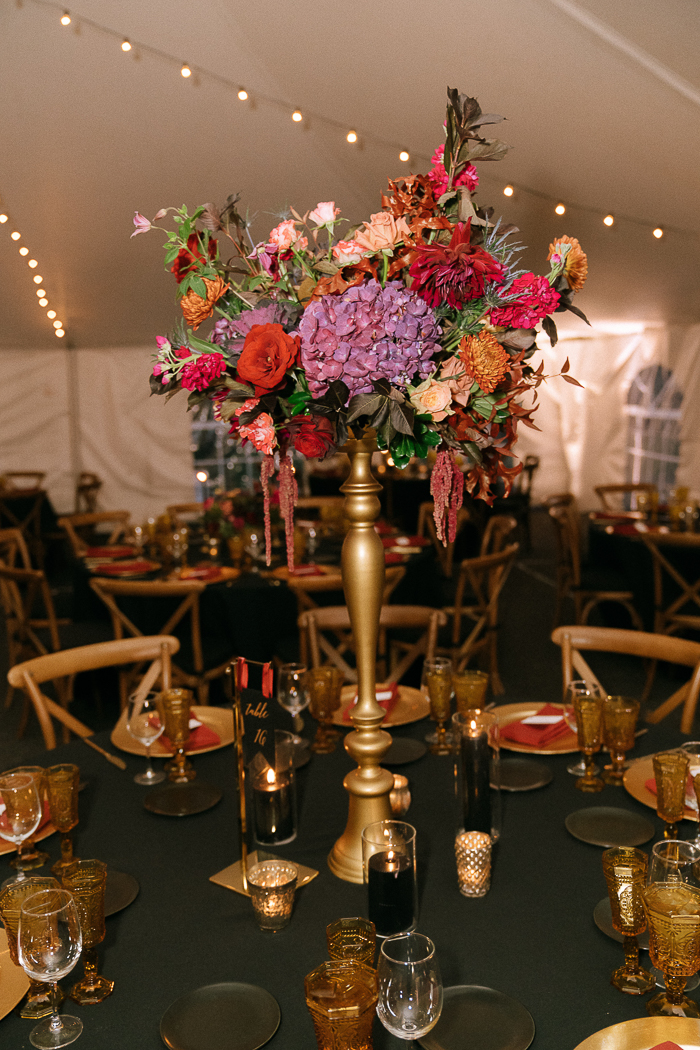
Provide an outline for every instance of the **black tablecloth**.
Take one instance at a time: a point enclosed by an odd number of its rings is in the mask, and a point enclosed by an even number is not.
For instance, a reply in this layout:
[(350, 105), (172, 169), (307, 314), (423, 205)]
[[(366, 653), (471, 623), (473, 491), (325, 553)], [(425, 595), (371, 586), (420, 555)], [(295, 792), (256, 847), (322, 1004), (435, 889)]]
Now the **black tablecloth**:
[[(334, 878), (325, 864), (328, 853), (344, 826), (348, 806), (341, 779), (352, 766), (345, 752), (315, 757), (300, 773), (300, 824), (298, 840), (274, 852), (320, 870), (318, 878), (299, 892), (291, 926), (276, 935), (257, 931), (247, 899), (210, 882), (208, 878), (237, 859), (236, 799), (232, 748), (193, 757), (198, 776), (224, 788), (223, 802), (205, 814), (180, 819), (153, 816), (141, 805), (147, 791), (131, 781), (145, 760), (127, 755), (128, 771), (122, 773), (78, 741), (52, 752), (53, 761), (77, 761), (89, 785), (80, 797), (80, 823), (74, 835), (77, 855), (100, 858), (138, 878), (142, 891), (130, 907), (107, 921), (107, 938), (100, 951), (102, 973), (116, 981), (114, 995), (96, 1007), (72, 1007), (85, 1023), (80, 1050), (158, 1050), (160, 1018), (170, 1003), (189, 990), (222, 980), (259, 984), (276, 996), (282, 1011), (282, 1024), (269, 1045), (272, 1050), (312, 1050), (316, 1044), (303, 996), (303, 976), (325, 959), (325, 925), (338, 917), (366, 913), (365, 889)], [(542, 758), (554, 770), (554, 783), (536, 792), (504, 795), (503, 826), (490, 893), (482, 900), (469, 900), (458, 894), (453, 849), (455, 820), (452, 760), (428, 755), (419, 762), (400, 768), (409, 777), (413, 800), (407, 818), (417, 829), (420, 910), (419, 929), (435, 940), (445, 985), (478, 984), (495, 988), (521, 1001), (532, 1013), (537, 1030), (532, 1050), (572, 1050), (587, 1036), (611, 1024), (645, 1015), (645, 999), (622, 995), (609, 984), (610, 972), (623, 961), (622, 947), (599, 932), (592, 919), (593, 908), (606, 894), (601, 865), (602, 850), (573, 839), (563, 826), (566, 814), (586, 806), (615, 805), (646, 815), (662, 834), (657, 815), (617, 788), (592, 796), (580, 795), (565, 767), (570, 758)], [(31, 1023), (13, 1014), (0, 1021), (0, 1046), (27, 1047)], [(642, 738), (644, 754), (681, 742), (677, 733), (661, 725)], [(396, 1050), (405, 1045), (387, 1034), (376, 1022), (375, 1047)], [(394, 730), (395, 735), (424, 735), (429, 723)], [(58, 835), (44, 842), (53, 859), (59, 856)], [(110, 747), (106, 733), (95, 739)], [(695, 832), (684, 823), (685, 838)]]

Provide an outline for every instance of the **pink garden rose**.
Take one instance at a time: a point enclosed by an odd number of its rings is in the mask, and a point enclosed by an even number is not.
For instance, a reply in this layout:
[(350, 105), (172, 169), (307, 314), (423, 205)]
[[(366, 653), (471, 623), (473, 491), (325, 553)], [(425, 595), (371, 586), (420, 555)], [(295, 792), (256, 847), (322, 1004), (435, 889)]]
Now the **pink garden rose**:
[(272, 230), (269, 236), (269, 243), (276, 246), (279, 251), (287, 251), (294, 247), (298, 250), (302, 250), (307, 247), (308, 242), (305, 237), (301, 237), (296, 228), (293, 220), (285, 220)]
[(319, 202), (314, 210), (308, 216), (309, 220), (319, 226), (334, 223), (340, 213), (340, 209), (335, 207), (335, 202)]
[(242, 439), (248, 439), (258, 451), (262, 452), (266, 455), (270, 455), (277, 444), (275, 430), (272, 417), (269, 413), (263, 412), (258, 415), (252, 423), (240, 426), (238, 432)]
[(457, 356), (448, 359), (444, 364), (440, 373), (440, 380), (452, 391), (452, 400), (466, 407), (469, 399), (469, 393), (474, 381), (472, 377), (466, 374), (465, 365)]
[(365, 249), (360, 244), (353, 240), (348, 241), (340, 240), (334, 245), (332, 250), (335, 261), (341, 267), (352, 264), (358, 263), (365, 252)]
[(448, 384), (437, 382), (432, 378), (428, 378), (414, 390), (409, 401), (419, 414), (430, 414), (434, 421), (440, 421), (447, 417), (448, 413), (446, 410), (452, 401), (452, 394)]
[(370, 222), (365, 222), (365, 229), (355, 232), (354, 241), (362, 247), (364, 251), (377, 252), (386, 249), (393, 249), (397, 242), (411, 237), (411, 232), (404, 218), (395, 219), (392, 215), (386, 212), (372, 214)]

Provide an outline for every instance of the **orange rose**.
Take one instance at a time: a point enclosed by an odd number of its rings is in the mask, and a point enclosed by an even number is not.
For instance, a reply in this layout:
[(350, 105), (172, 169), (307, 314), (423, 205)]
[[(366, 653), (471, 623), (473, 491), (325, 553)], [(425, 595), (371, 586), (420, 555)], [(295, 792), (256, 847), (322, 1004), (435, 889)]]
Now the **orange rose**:
[(392, 249), (399, 240), (411, 239), (411, 233), (406, 221), (403, 217), (396, 219), (387, 212), (372, 214), (370, 223), (365, 222), (365, 229), (354, 234), (353, 241), (367, 251), (376, 252), (385, 249)]
[(260, 397), (272, 390), (283, 382), (287, 371), (296, 361), (299, 351), (299, 339), (286, 334), (280, 324), (251, 325), (237, 364), (238, 377), (243, 381), (251, 383), (254, 387), (256, 396)]
[(204, 320), (211, 316), (215, 304), (230, 287), (220, 276), (212, 280), (202, 277), (207, 289), (207, 298), (203, 298), (192, 290), (180, 299), (180, 306), (186, 321), (195, 331)]

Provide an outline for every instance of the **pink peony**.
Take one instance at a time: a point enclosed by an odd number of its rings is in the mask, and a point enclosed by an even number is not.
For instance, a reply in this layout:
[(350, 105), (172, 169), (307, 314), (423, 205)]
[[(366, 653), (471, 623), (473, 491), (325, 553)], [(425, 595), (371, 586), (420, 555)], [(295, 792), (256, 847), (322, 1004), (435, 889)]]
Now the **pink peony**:
[(432, 377), (427, 379), (414, 390), (409, 401), (419, 414), (430, 414), (435, 422), (443, 420), (449, 414), (446, 410), (452, 402), (452, 395), (448, 383), (436, 382)]
[(491, 324), (498, 326), (529, 329), (534, 327), (541, 319), (555, 310), (559, 303), (559, 293), (551, 286), (546, 278), (529, 273), (516, 278), (508, 291), (508, 295), (517, 295), (518, 299), (500, 307), (492, 309), (490, 317)]
[[(434, 166), (428, 174), (433, 188), (434, 196), (438, 198), (447, 191), (448, 181), (448, 176), (443, 162), (444, 158), (444, 146), (439, 146), (431, 158)], [(469, 162), (462, 170), (453, 182), (454, 189), (465, 185), (471, 194), (478, 188), (479, 179), (477, 169)]]
[(242, 425), (237, 429), (241, 439), (248, 439), (258, 451), (262, 452), (266, 455), (270, 455), (277, 444), (275, 430), (272, 417), (269, 413), (263, 412), (258, 415), (253, 422), (247, 425)]
[(182, 386), (191, 391), (203, 391), (226, 370), (226, 361), (222, 354), (213, 353), (200, 355), (192, 361), (183, 366), (180, 376)]
[(335, 207), (335, 202), (319, 202), (314, 210), (308, 216), (309, 220), (319, 226), (334, 223), (340, 213), (340, 209)]
[(269, 239), (269, 244), (276, 246), (279, 251), (288, 251), (293, 247), (300, 251), (307, 247), (308, 242), (305, 237), (301, 237), (296, 228), (293, 220), (286, 220), (281, 223), (270, 232)]

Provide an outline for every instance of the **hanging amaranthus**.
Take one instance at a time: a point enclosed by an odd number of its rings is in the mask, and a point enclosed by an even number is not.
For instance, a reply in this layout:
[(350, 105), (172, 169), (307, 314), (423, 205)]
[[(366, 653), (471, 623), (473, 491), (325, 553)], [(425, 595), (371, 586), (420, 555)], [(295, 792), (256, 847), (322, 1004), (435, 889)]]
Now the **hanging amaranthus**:
[(270, 495), (269, 482), (274, 472), (274, 456), (267, 455), (262, 458), (260, 477), (264, 500), (264, 522), (266, 561), (267, 566), (271, 565), (271, 532), (270, 509)]
[[(437, 537), (445, 546), (455, 540), (457, 528), (457, 513), (463, 503), (464, 475), (456, 464), (452, 450), (444, 449), (438, 452), (431, 478), (431, 492), (434, 502), (434, 515)], [(447, 530), (445, 530), (445, 518), (447, 514)]]
[(290, 572), (294, 570), (294, 511), (298, 496), (298, 489), (290, 456), (288, 452), (281, 458), (279, 472), (279, 484), (280, 512), (284, 522), (288, 568)]

